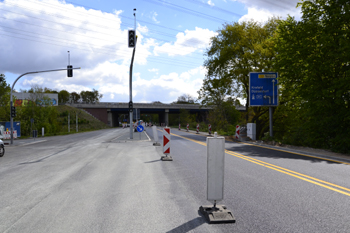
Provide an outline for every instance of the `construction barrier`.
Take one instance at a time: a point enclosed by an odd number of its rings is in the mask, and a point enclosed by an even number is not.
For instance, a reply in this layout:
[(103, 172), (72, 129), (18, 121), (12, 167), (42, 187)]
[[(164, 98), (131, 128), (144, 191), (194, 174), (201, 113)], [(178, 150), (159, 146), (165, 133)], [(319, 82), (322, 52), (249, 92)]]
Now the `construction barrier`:
[(240, 127), (239, 125), (236, 125), (236, 133), (235, 138), (238, 139), (239, 139)]
[(187, 132), (189, 132), (189, 125), (188, 123), (186, 128)]
[(211, 135), (211, 125), (209, 123), (208, 127), (209, 135)]
[[(2, 139), (11, 139), (11, 132), (9, 131), (3, 131), (3, 136), (4, 138)], [(13, 138), (17, 138), (17, 130), (14, 130), (13, 133)]]
[(167, 155), (170, 154), (170, 139), (171, 141), (170, 129), (169, 127), (165, 127), (163, 131), (163, 154)]
[(196, 130), (196, 134), (199, 134), (199, 124), (197, 124)]

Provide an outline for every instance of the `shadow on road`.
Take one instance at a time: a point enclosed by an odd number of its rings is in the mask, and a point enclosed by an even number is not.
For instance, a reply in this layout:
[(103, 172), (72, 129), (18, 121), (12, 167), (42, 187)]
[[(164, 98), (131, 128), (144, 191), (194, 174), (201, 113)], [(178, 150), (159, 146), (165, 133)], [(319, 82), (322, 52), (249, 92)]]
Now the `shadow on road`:
[(160, 162), (162, 160), (159, 159), (157, 160), (149, 161), (143, 163), (149, 163)]
[(205, 223), (206, 223), (205, 219), (202, 217), (197, 217), (197, 218), (190, 220), (190, 221), (183, 224), (167, 232), (168, 233), (183, 233), (188, 232), (192, 230)]

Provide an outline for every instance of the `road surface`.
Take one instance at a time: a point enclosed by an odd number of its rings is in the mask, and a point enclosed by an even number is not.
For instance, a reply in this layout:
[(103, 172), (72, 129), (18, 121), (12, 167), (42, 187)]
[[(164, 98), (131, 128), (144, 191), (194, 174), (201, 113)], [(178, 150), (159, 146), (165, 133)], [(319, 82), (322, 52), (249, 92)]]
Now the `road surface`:
[[(0, 159), (0, 232), (270, 232), (350, 232), (350, 161), (328, 158), (322, 159), (320, 155), (298, 153), (294, 151), (287, 152), (244, 143), (226, 142), (224, 201), (218, 204), (224, 204), (235, 215), (236, 223), (211, 225), (198, 212), (199, 206), (211, 204), (206, 200), (206, 135), (199, 135), (173, 129), (171, 139), (171, 154), (173, 161), (161, 161), (162, 148), (153, 146), (153, 134), (151, 128), (146, 128), (147, 135), (135, 133), (134, 140), (128, 140), (129, 128), (125, 129), (110, 129), (70, 135), (44, 138), (35, 141), (23, 141), (15, 146), (7, 146), (5, 156)], [(159, 128), (159, 139), (161, 142), (162, 132)]]

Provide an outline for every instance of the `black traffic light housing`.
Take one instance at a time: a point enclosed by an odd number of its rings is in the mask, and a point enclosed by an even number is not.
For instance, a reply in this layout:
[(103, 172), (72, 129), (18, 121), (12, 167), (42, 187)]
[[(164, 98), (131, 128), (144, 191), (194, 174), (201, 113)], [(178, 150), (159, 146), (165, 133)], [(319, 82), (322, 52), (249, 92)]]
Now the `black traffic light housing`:
[(133, 110), (133, 102), (131, 100), (129, 103), (129, 111), (132, 112)]
[(67, 68), (67, 77), (73, 77), (73, 66), (72, 65), (68, 65)]
[(11, 107), (11, 116), (12, 118), (16, 117), (16, 107), (12, 106)]
[(128, 30), (128, 47), (130, 48), (134, 48), (136, 43), (136, 35), (135, 30)]

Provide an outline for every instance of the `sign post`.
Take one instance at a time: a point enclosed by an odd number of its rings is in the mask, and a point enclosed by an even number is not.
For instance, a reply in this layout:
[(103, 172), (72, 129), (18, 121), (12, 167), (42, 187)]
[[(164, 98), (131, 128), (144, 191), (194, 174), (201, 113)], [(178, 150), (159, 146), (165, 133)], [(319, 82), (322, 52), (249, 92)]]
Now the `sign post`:
[(154, 141), (153, 146), (160, 146), (160, 143), (158, 141), (158, 134), (157, 127), (156, 126), (152, 126), (154, 140), (155, 142)]
[(138, 125), (137, 128), (137, 130), (140, 134), (140, 141), (141, 139), (141, 134), (144, 130), (144, 127), (142, 125)]
[(272, 110), (272, 107), (276, 107), (279, 103), (278, 98), (278, 72), (249, 72), (249, 106), (257, 107), (268, 106), (269, 108), (270, 135), (272, 138), (273, 134)]
[(207, 137), (207, 196), (207, 200), (213, 203), (213, 206), (202, 206), (199, 208), (200, 212), (204, 215), (209, 223), (234, 223), (235, 219), (231, 211), (227, 210), (226, 206), (222, 205), (217, 205), (217, 201), (222, 201), (224, 198), (224, 178), (225, 156), (225, 137), (217, 137), (216, 131), (213, 138)]

